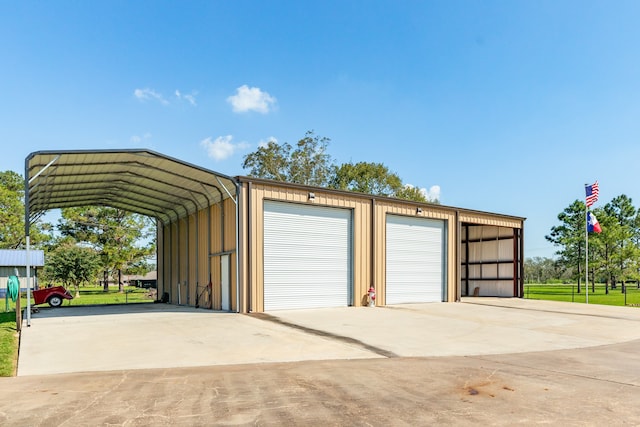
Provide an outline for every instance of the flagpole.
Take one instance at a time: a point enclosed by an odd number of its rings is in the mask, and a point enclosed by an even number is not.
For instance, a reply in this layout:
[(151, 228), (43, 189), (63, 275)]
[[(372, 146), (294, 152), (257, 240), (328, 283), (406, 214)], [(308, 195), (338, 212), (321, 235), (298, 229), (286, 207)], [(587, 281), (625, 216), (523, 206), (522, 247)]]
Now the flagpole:
[(586, 300), (586, 304), (588, 304), (589, 283), (588, 278), (589, 278), (588, 267), (588, 208), (585, 203), (585, 260), (585, 265), (586, 279), (585, 284)]

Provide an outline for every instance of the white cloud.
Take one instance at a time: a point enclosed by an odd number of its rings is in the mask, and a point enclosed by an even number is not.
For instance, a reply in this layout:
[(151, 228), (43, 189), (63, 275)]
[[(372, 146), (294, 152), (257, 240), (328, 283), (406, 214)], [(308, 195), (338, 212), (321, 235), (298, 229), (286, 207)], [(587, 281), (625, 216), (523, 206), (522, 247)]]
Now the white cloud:
[(189, 94), (184, 94), (182, 93), (178, 90), (175, 91), (175, 95), (178, 99), (183, 100), (185, 100), (191, 104), (192, 106), (196, 106), (197, 105), (195, 97), (196, 97), (197, 93), (198, 92), (193, 91)]
[[(426, 190), (426, 194), (427, 200), (433, 201), (440, 200), (440, 197), (441, 189), (439, 185), (434, 185), (429, 188), (429, 190)], [(424, 190), (426, 189), (422, 189), (420, 190)]]
[(260, 88), (254, 87), (249, 88), (246, 84), (237, 89), (236, 95), (230, 96), (226, 100), (231, 104), (234, 112), (242, 113), (244, 112), (255, 111), (264, 114), (268, 113), (275, 104), (277, 99), (266, 92), (263, 92)]
[(209, 157), (217, 161), (225, 160), (234, 154), (236, 151), (248, 148), (249, 144), (245, 142), (233, 143), (233, 139), (232, 135), (227, 135), (218, 137), (214, 140), (210, 137), (207, 138), (201, 141), (200, 145), (206, 150)]
[(146, 88), (144, 89), (134, 89), (134, 95), (139, 101), (153, 100), (157, 101), (164, 105), (168, 105), (170, 103), (160, 94), (152, 89)]
[(259, 149), (260, 148), (264, 148), (268, 146), (269, 142), (273, 142), (277, 144), (278, 142), (278, 141), (275, 137), (271, 136), (272, 137), (269, 137), (265, 140), (260, 140), (258, 144)]

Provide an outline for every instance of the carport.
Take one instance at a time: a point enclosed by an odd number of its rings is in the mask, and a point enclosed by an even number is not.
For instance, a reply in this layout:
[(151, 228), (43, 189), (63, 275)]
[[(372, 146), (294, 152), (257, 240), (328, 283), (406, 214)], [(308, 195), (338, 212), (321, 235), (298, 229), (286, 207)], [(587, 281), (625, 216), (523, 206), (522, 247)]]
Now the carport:
[[(25, 232), (28, 251), (30, 224), (42, 216), (47, 210), (83, 206), (99, 206), (112, 207), (155, 218), (157, 224), (159, 245), (163, 249), (158, 254), (159, 281), (172, 302), (189, 304), (195, 297), (196, 288), (185, 284), (209, 282), (212, 275), (211, 255), (210, 250), (203, 256), (204, 251), (190, 249), (203, 246), (199, 239), (201, 235), (209, 236), (208, 243), (204, 244), (203, 250), (209, 248), (214, 235), (225, 236), (219, 229), (213, 230), (219, 224), (214, 221), (189, 221), (188, 218), (211, 207), (229, 203), (235, 211), (231, 221), (235, 244), (225, 247), (227, 254), (234, 253), (237, 246), (238, 232), (235, 226), (238, 213), (237, 185), (235, 179), (149, 150), (133, 149), (129, 150), (96, 150), (40, 151), (32, 153), (25, 159)], [(176, 255), (179, 262), (168, 262), (165, 267), (163, 260), (171, 260)], [(236, 281), (235, 291), (237, 300), (238, 285)], [(30, 322), (30, 310), (26, 320)]]

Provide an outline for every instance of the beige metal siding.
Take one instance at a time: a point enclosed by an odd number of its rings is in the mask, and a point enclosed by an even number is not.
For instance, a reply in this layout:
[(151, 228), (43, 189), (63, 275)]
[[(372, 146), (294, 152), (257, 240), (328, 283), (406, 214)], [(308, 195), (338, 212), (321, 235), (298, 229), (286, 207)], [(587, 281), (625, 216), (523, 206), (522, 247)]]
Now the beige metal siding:
[[(197, 212), (197, 221), (198, 225), (197, 234), (197, 251), (198, 257), (197, 262), (196, 293), (193, 298), (194, 304), (197, 298), (198, 293), (202, 292), (203, 287), (209, 283), (209, 272), (208, 241), (209, 235), (207, 219), (207, 213), (210, 208), (206, 208)], [(207, 305), (199, 304), (203, 306)]]
[(377, 305), (386, 305), (385, 297), (386, 289), (386, 246), (385, 235), (387, 214), (445, 220), (446, 231), (445, 267), (446, 279), (444, 294), (446, 301), (456, 301), (459, 281), (457, 276), (458, 270), (456, 256), (456, 249), (458, 240), (456, 222), (456, 211), (435, 206), (420, 206), (422, 212), (418, 213), (417, 205), (399, 201), (382, 200), (376, 201), (375, 208), (375, 258), (374, 265)]
[(196, 284), (198, 280), (197, 274), (198, 260), (199, 255), (196, 247), (198, 230), (197, 223), (197, 213), (188, 217), (188, 253), (187, 262), (188, 260), (187, 269), (187, 305), (195, 306)]
[(481, 225), (486, 225), (511, 228), (523, 228), (523, 220), (518, 218), (513, 218), (505, 217), (483, 213), (463, 211), (460, 211), (459, 222), (466, 222)]
[[(264, 200), (270, 200), (333, 207), (350, 208), (353, 212), (353, 283), (354, 305), (359, 306), (363, 304), (370, 281), (370, 229), (371, 225), (370, 212), (370, 201), (364, 199), (352, 198), (347, 194), (337, 194), (316, 189), (312, 192), (316, 195), (313, 201), (309, 200), (309, 191), (303, 189), (280, 186), (272, 186), (262, 183), (252, 183), (249, 199), (247, 226), (250, 230), (251, 236), (248, 241), (249, 271), (248, 281), (251, 288), (251, 296), (250, 311), (264, 312), (264, 273), (263, 268), (264, 252), (263, 248), (264, 244)], [(249, 186), (246, 182), (244, 187), (248, 192)]]
[[(234, 311), (238, 306), (236, 299), (236, 274), (240, 272), (240, 291), (243, 311), (264, 311), (263, 256), (264, 201), (268, 200), (351, 209), (352, 215), (352, 245), (353, 303), (357, 306), (366, 305), (368, 287), (374, 284), (378, 296), (377, 305), (385, 305), (385, 238), (387, 214), (445, 220), (446, 228), (446, 283), (445, 300), (457, 301), (460, 294), (461, 259), (465, 252), (461, 249), (460, 223), (476, 224), (495, 228), (501, 237), (506, 229), (523, 228), (523, 219), (432, 205), (422, 205), (399, 200), (383, 199), (351, 193), (259, 181), (255, 182), (244, 181), (240, 189), (240, 248), (243, 264), (236, 270), (236, 205), (232, 199), (227, 199), (180, 220), (158, 228), (158, 262), (159, 296), (168, 291), (172, 303), (177, 303), (177, 283), (183, 283), (181, 303), (194, 305), (197, 292), (211, 280), (213, 287), (213, 309), (222, 307), (220, 265), (222, 254), (230, 254), (231, 306)], [(507, 244), (499, 242), (496, 248), (487, 246), (487, 250), (502, 259), (514, 251)], [(497, 267), (499, 276), (506, 275), (508, 269), (517, 268), (506, 264)], [(314, 200), (309, 200), (309, 192), (314, 192)]]
[[(212, 282), (213, 309), (221, 309), (220, 266), (220, 254), (225, 251), (231, 254), (232, 297), (235, 293), (235, 255), (231, 252), (235, 251), (235, 202), (228, 198), (222, 204), (213, 205), (163, 227), (163, 233), (158, 232), (158, 268), (160, 281), (159, 288), (164, 292), (170, 292), (170, 303), (195, 306), (197, 296), (210, 281)], [(235, 309), (235, 299), (232, 298), (231, 307)], [(178, 299), (178, 285), (181, 293)], [(198, 303), (203, 308), (206, 304)]]

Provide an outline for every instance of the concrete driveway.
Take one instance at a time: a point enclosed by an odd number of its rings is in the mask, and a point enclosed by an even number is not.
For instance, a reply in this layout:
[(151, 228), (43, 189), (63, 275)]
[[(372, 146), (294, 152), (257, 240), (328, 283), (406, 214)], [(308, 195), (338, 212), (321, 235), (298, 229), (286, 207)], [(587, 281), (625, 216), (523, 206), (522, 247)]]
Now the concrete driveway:
[[(529, 425), (598, 426), (637, 425), (640, 418), (640, 326), (640, 309), (505, 299), (476, 298), (457, 304), (435, 304), (369, 309), (333, 309), (249, 315), (224, 314), (167, 305), (40, 311), (22, 337), (19, 378), (0, 378), (0, 426), (72, 426), (321, 425), (392, 426), (437, 425)], [(91, 371), (40, 375), (36, 372), (64, 370)]]
[(23, 328), (17, 375), (24, 376), (79, 372), (186, 367), (314, 360), (332, 360), (503, 354), (591, 347), (640, 339), (640, 308), (614, 307), (516, 299), (468, 298), (461, 303), (422, 304), (373, 308), (369, 307), (279, 311), (263, 314), (240, 315), (162, 304), (147, 304), (101, 307), (68, 307), (57, 309), (42, 309), (32, 317), (32, 326)]

